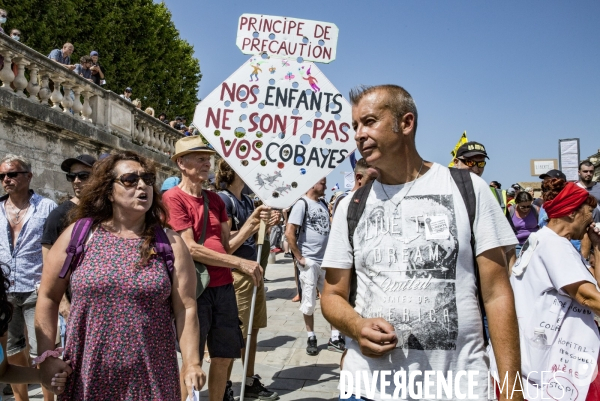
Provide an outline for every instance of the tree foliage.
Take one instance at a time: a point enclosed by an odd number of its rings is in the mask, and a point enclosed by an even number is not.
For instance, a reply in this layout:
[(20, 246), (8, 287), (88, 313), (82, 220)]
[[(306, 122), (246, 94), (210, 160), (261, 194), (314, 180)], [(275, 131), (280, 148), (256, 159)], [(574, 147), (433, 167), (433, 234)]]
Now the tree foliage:
[(55, 48), (61, 48), (65, 42), (73, 43), (75, 50), (70, 60), (76, 64), (80, 57), (95, 49), (98, 53), (107, 84), (103, 87), (120, 95), (127, 86), (133, 89), (133, 99), (141, 98), (143, 108), (153, 107), (157, 113), (166, 112), (170, 119), (178, 115), (186, 115), (190, 121), (197, 103), (197, 91), (201, 75), (199, 61), (193, 57), (193, 47), (186, 41), (180, 38), (165, 3), (155, 3), (151, 0), (24, 0), (14, 1), (0, 0), (0, 7), (8, 11), (8, 20), (4, 27), (6, 33), (13, 28), (21, 29), (23, 43), (46, 56)]

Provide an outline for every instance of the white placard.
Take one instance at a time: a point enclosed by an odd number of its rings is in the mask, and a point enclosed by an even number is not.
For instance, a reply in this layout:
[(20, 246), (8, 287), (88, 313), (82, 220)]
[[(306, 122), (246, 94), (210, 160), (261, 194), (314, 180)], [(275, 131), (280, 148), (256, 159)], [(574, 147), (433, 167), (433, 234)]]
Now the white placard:
[(579, 149), (579, 138), (573, 138), (569, 139), (559, 139), (559, 163), (560, 169), (565, 175), (568, 181), (574, 181), (578, 180), (578, 166), (580, 158)]
[(354, 187), (355, 183), (355, 181), (354, 172), (343, 172), (344, 178), (344, 189), (346, 190), (350, 190)]
[(533, 169), (532, 176), (538, 176), (544, 174), (549, 171), (557, 168), (555, 160), (549, 159), (551, 160), (532, 160), (533, 165)]
[(314, 63), (293, 60), (271, 59), (263, 60), (259, 55), (251, 58), (210, 94), (197, 106), (194, 118), (194, 124), (208, 141), (265, 204), (275, 208), (287, 208), (319, 180), (327, 175), (344, 160), (355, 149), (354, 132), (351, 127), (351, 108), (349, 104), (318, 68)]
[(272, 57), (293, 59), (295, 60), (299, 57), (306, 61), (328, 63), (335, 60), (339, 30), (336, 25), (332, 23), (286, 17), (251, 14), (244, 14), (239, 18), (236, 45), (245, 54), (259, 55), (264, 54)]

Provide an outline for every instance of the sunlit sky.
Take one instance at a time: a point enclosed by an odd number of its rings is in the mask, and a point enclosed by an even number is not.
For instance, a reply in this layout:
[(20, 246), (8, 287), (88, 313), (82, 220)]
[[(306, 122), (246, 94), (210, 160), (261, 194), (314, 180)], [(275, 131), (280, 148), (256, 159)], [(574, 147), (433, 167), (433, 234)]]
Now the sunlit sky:
[[(530, 175), (530, 159), (558, 158), (558, 140), (564, 138), (581, 138), (581, 159), (596, 153), (600, 147), (600, 23), (600, 1), (505, 1), (501, 2), (455, 1), (440, 2), (391, 0), (370, 2), (346, 1), (216, 1), (166, 0), (181, 37), (193, 44), (203, 75), (199, 93), (200, 99), (206, 96), (248, 59), (236, 46), (237, 21), (242, 13), (251, 13), (284, 16), (332, 22), (339, 27), (337, 59), (331, 63), (318, 65), (326, 76), (346, 97), (350, 89), (360, 84), (398, 84), (406, 88), (416, 101), (419, 112), (417, 147), (424, 159), (446, 164), (450, 161), (450, 152), (465, 129), (469, 139), (484, 143), (490, 157), (483, 179), (500, 181), (505, 189), (514, 182), (538, 180)], [(349, 171), (349, 165), (345, 162), (328, 177), (328, 187), (343, 183), (342, 171)]]

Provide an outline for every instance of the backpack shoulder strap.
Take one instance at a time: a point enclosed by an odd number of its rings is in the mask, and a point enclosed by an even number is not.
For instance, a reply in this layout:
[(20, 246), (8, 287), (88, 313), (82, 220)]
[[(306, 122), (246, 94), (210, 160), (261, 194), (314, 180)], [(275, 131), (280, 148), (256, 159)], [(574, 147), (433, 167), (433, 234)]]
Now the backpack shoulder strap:
[(487, 346), (488, 342), (484, 321), (486, 315), (482, 297), (480, 277), (478, 265), (476, 258), (475, 242), (475, 238), (473, 230), (474, 222), (476, 214), (476, 198), (472, 180), (468, 170), (454, 168), (450, 168), (450, 173), (458, 188), (468, 213), (470, 225), (470, 243), (473, 255), (474, 269), (474, 273), (476, 281), (479, 305), (482, 321), (483, 338), (486, 346)]
[(157, 255), (161, 257), (165, 263), (169, 276), (172, 282), (172, 277), (174, 266), (174, 253), (171, 245), (167, 235), (164, 230), (159, 224), (155, 228), (155, 247)]
[(301, 231), (302, 232), (306, 232), (306, 221), (308, 213), (308, 202), (302, 197), (301, 196), (292, 207), (290, 211), (291, 214), (291, 210), (295, 207), (298, 202), (302, 201), (304, 204), (304, 213), (303, 220), (301, 225), (296, 231), (296, 238), (298, 241), (298, 237)]
[(371, 180), (366, 184), (357, 189), (353, 195), (351, 200), (349, 204), (347, 215), (348, 231), (349, 241), (351, 246), (353, 247), (353, 235), (355, 231), (361, 216), (364, 211), (366, 204), (367, 199), (373, 185), (374, 180)]
[(84, 251), (84, 245), (93, 224), (93, 218), (84, 218), (77, 221), (74, 226), (71, 236), (71, 238), (66, 250), (67, 256), (59, 275), (60, 278), (65, 278), (69, 270), (74, 270), (78, 264)]
[(468, 170), (454, 168), (450, 168), (450, 173), (458, 188), (465, 205), (467, 209), (471, 231), (472, 242), (474, 239), (473, 229), (476, 212), (476, 199), (473, 184)]
[[(235, 230), (239, 230), (239, 219), (237, 215), (237, 210), (235, 200), (233, 195), (227, 190), (219, 191), (228, 197), (229, 198), (232, 205), (232, 224), (233, 222), (232, 227), (233, 229), (235, 224)], [(242, 194), (242, 197), (246, 196)]]
[(507, 208), (509, 212), (510, 217), (512, 218), (514, 216), (515, 212), (516, 212), (515, 207), (514, 205), (508, 205)]

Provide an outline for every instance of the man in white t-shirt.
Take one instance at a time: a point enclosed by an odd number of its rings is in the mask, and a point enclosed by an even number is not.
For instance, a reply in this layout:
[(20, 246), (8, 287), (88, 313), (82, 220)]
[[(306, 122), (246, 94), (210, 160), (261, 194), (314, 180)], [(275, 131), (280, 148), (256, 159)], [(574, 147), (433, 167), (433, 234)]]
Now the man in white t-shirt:
[[(298, 276), (301, 288), (301, 299), (300, 310), (303, 314), (308, 337), (306, 351), (308, 355), (318, 355), (317, 339), (314, 330), (314, 312), (316, 305), (317, 290), (322, 291), (325, 278), (325, 271), (320, 269), (327, 244), (330, 231), (330, 222), (328, 206), (321, 198), (324, 194), (326, 189), (326, 179), (324, 178), (317, 183), (301, 198), (295, 203), (290, 212), (286, 229), (286, 236), (295, 259), (295, 263), (299, 271)], [(332, 351), (343, 352), (345, 348), (345, 343), (339, 332), (332, 328), (331, 337), (328, 344), (328, 349)]]
[[(340, 392), (353, 395), (355, 400), (384, 398), (386, 393), (394, 398), (425, 399), (460, 399), (468, 395), (478, 400), (488, 399), (487, 376), (489, 361), (485, 346), (470, 239), (471, 233), (467, 208), (448, 168), (424, 161), (416, 150), (417, 109), (409, 93), (398, 85), (359, 88), (351, 92), (353, 126), (358, 148), (367, 163), (380, 173), (369, 192), (365, 207), (350, 244), (347, 217), (349, 205), (354, 198), (349, 196), (341, 202), (335, 215), (323, 266), (328, 271), (320, 305), (327, 320), (349, 337), (341, 375)], [(518, 329), (512, 290), (509, 282), (503, 248), (517, 244), (515, 236), (486, 183), (478, 176), (470, 174), (476, 199), (476, 212), (473, 228), (483, 304), (488, 318), (490, 335), (499, 360), (500, 375), (513, 385), (520, 368)], [(348, 302), (353, 264), (356, 270), (357, 288), (354, 309)], [(523, 400), (521, 393), (515, 393), (512, 400)], [(450, 390), (441, 385), (447, 381), (453, 382)]]

